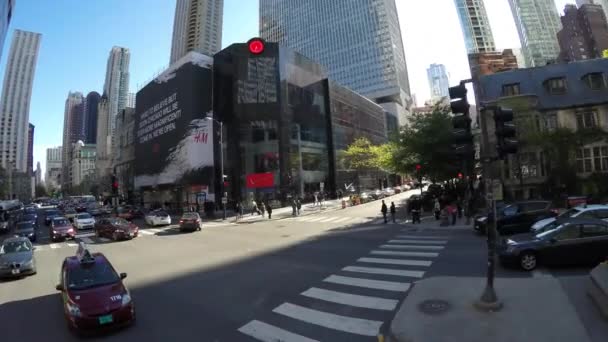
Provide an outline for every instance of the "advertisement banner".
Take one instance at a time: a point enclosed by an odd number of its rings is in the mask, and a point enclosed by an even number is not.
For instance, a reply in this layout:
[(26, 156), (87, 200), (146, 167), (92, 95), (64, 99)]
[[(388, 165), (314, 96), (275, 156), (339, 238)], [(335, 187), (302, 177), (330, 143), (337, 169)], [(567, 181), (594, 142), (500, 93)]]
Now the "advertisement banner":
[(214, 159), (213, 122), (205, 117), (212, 116), (211, 101), (212, 91), (211, 74), (212, 58), (192, 51), (173, 65), (137, 93), (135, 123), (135, 187), (152, 187), (173, 184), (213, 184), (213, 171)]
[(258, 173), (250, 174), (246, 175), (246, 187), (250, 189), (259, 188), (269, 188), (274, 187), (274, 174), (270, 172), (266, 173)]

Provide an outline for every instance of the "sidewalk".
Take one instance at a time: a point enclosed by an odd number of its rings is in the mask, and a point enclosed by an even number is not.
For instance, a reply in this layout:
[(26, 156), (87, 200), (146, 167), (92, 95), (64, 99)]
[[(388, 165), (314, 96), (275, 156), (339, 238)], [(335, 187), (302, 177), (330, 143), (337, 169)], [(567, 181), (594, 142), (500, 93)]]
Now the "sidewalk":
[[(436, 220), (434, 216), (429, 212), (422, 214), (421, 220), (421, 224), (413, 224), (411, 220), (411, 216), (408, 216), (404, 223), (410, 228), (431, 229), (459, 230), (473, 230), (473, 217), (470, 221), (470, 224), (466, 224), (466, 217), (457, 218), (455, 225), (451, 225), (451, 219), (450, 221), (450, 225), (444, 226), (441, 225), (442, 220)], [(428, 216), (423, 216), (426, 214)]]
[[(325, 212), (341, 209), (341, 200), (335, 199), (337, 200), (325, 200), (322, 206), (310, 204), (302, 205), (300, 216), (305, 216)], [(281, 208), (273, 209), (272, 214), (272, 220), (288, 218), (293, 217), (293, 208), (290, 206)], [(268, 220), (268, 213), (266, 212), (264, 216), (256, 214), (246, 213), (241, 219), (235, 222), (241, 224), (258, 222)], [(232, 221), (235, 221), (235, 217), (232, 217)]]

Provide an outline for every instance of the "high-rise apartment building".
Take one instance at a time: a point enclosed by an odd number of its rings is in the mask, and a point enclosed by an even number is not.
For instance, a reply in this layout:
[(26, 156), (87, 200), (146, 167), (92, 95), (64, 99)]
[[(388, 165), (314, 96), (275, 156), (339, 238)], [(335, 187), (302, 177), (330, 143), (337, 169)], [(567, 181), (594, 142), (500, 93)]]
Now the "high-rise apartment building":
[(483, 0), (455, 0), (456, 9), (458, 14), (467, 52), (468, 53), (492, 52), (496, 50), (495, 44), (491, 28)]
[(559, 53), (559, 46), (557, 38), (557, 33), (561, 28), (559, 17), (554, 0), (509, 0), (512, 12), (520, 40), (523, 53), (528, 67), (543, 66), (556, 61)]
[(431, 93), (431, 100), (436, 101), (449, 96), (448, 90), (449, 86), (449, 82), (447, 72), (444, 64), (431, 64), (427, 70), (427, 75)]
[(395, 0), (354, 0), (308, 1), (260, 0), (260, 36), (264, 39), (284, 45), (320, 63), (326, 70), (331, 79), (377, 102), (388, 112), (392, 114), (392, 119), (404, 123), (411, 107), (410, 88), (402, 38)]
[(10, 23), (12, 16), (14, 5), (14, 0), (0, 0), (0, 57), (2, 56), (3, 48), (6, 36)]
[(48, 188), (58, 188), (61, 184), (62, 162), (62, 146), (57, 146), (59, 147), (47, 148), (46, 153), (46, 162), (45, 171), (46, 169), (45, 182)]
[(2, 94), (0, 101), (0, 161), (3, 168), (12, 167), (21, 172), (27, 172), (27, 157), (29, 114), (31, 96), (36, 65), (41, 38), (41, 34), (27, 31), (15, 30), (13, 37), (4, 75)]
[(29, 174), (33, 174), (33, 155), (34, 137), (35, 127), (33, 124), (29, 123), (28, 128), (28, 135), (27, 156), (27, 168), (26, 172)]
[(116, 114), (126, 107), (129, 87), (129, 71), (130, 53), (127, 48), (119, 47), (113, 47), (108, 58), (104, 88), (104, 93), (107, 97), (109, 109), (108, 125), (109, 129), (108, 133), (111, 137), (115, 128), (114, 126)]
[(64, 115), (63, 141), (62, 170), (62, 186), (69, 186), (71, 180), (70, 176), (72, 155), (71, 146), (78, 141), (84, 139), (84, 98), (82, 93), (78, 92), (70, 92), (66, 100)]
[(127, 99), (127, 103), (126, 107), (131, 108), (135, 108), (136, 104), (136, 94), (134, 93), (129, 93)]
[(177, 0), (175, 13), (170, 63), (172, 64), (192, 50), (211, 56), (220, 51), (222, 39), (223, 9), (224, 0)]
[(100, 98), (100, 94), (94, 91), (88, 93), (85, 99), (84, 110), (84, 142), (87, 144), (96, 144), (97, 134), (98, 107)]
[(585, 4), (593, 4), (600, 5), (606, 17), (608, 18), (608, 0), (576, 0), (576, 3), (578, 7), (580, 7)]
[(575, 5), (567, 4), (564, 10), (564, 14), (561, 18), (563, 28), (558, 33), (558, 38), (560, 49), (559, 59), (563, 62), (567, 62), (587, 59), (602, 58), (602, 52), (608, 48), (608, 24), (604, 13), (600, 5), (592, 4), (583, 4), (577, 9)]

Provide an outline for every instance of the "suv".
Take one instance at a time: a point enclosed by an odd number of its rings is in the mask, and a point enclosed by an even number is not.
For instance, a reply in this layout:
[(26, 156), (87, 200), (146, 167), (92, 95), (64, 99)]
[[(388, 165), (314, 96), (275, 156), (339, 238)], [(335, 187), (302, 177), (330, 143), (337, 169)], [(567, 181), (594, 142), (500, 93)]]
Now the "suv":
[[(534, 223), (544, 219), (557, 216), (557, 210), (551, 208), (553, 204), (549, 201), (523, 201), (507, 205), (497, 211), (497, 232), (501, 235), (509, 235), (529, 232)], [(481, 216), (476, 219), (474, 225), (474, 229), (481, 233), (485, 233), (488, 220), (488, 216)]]

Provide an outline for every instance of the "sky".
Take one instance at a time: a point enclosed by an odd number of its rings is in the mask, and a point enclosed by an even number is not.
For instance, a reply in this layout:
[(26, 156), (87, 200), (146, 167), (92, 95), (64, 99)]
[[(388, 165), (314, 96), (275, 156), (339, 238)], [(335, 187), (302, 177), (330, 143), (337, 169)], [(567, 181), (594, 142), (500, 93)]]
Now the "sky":
[[(69, 91), (80, 91), (85, 95), (91, 91), (102, 92), (108, 55), (112, 46), (128, 47), (131, 53), (130, 68), (130, 92), (135, 92), (168, 66), (175, 7), (175, 0), (17, 0), (0, 62), (0, 78), (4, 78), (5, 67), (14, 28), (41, 33), (42, 39), (34, 80), (30, 110), (30, 122), (35, 125), (34, 150), (34, 167), (39, 161), (44, 172), (45, 166), (46, 148), (61, 145), (65, 102)], [(398, 9), (412, 93), (416, 95), (419, 104), (423, 104), (430, 95), (425, 69), (432, 63), (444, 63), (449, 73), (450, 84), (457, 84), (459, 80), (469, 78), (468, 64), (462, 34), (453, 0), (396, 0)], [(258, 34), (258, 0), (224, 0), (223, 47), (236, 42), (244, 42)], [(507, 0), (485, 0), (497, 48), (518, 48), (520, 44)], [(574, 0), (554, 0), (561, 14), (566, 3), (574, 3)]]

